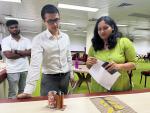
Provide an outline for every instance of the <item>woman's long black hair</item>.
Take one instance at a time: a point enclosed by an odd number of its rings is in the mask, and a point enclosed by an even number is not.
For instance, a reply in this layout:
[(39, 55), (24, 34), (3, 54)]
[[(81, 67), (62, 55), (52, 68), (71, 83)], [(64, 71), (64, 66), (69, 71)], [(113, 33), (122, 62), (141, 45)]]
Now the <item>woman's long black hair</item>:
[(96, 51), (104, 49), (104, 42), (100, 36), (99, 37), (98, 30), (98, 26), (99, 22), (104, 21), (105, 21), (105, 23), (109, 25), (113, 29), (112, 33), (108, 38), (108, 48), (111, 49), (115, 47), (117, 43), (117, 38), (123, 37), (122, 36), (122, 35), (118, 30), (118, 28), (114, 20), (108, 16), (103, 16), (97, 20), (94, 31), (94, 35), (91, 41), (92, 41), (92, 44), (95, 51)]

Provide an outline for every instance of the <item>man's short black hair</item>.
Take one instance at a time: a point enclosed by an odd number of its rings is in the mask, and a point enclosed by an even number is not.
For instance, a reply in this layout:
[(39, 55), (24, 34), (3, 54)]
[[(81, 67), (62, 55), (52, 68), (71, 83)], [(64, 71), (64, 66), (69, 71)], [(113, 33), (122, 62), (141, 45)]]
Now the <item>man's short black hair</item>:
[(8, 27), (12, 25), (17, 24), (18, 26), (18, 21), (16, 20), (8, 20), (6, 23), (7, 28)]
[(55, 6), (51, 4), (48, 4), (44, 6), (41, 11), (41, 16), (44, 21), (45, 19), (45, 14), (48, 13), (58, 13), (59, 15), (59, 11), (56, 6)]

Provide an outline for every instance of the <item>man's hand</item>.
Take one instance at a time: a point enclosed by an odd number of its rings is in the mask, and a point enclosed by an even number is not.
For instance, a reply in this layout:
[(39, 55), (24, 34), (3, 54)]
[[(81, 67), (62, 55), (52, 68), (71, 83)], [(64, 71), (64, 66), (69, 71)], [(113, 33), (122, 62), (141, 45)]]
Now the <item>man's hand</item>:
[(30, 56), (31, 56), (31, 50), (30, 49), (28, 50), (16, 50), (16, 54), (18, 54), (23, 57)]
[(18, 93), (17, 98), (20, 99), (31, 98), (33, 96), (31, 94), (23, 93), (19, 94)]

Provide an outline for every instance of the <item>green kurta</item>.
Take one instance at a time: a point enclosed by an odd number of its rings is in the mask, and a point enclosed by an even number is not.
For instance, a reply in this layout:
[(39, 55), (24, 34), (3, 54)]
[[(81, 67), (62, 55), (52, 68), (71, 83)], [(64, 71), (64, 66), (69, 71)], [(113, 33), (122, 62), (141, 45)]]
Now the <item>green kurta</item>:
[[(94, 57), (100, 60), (104, 61), (109, 62), (113, 61), (117, 63), (134, 62), (136, 61), (136, 55), (135, 50), (131, 41), (127, 38), (124, 37), (122, 38), (117, 39), (117, 44), (114, 49), (108, 50), (101, 50), (96, 52), (92, 46), (90, 49), (88, 55), (92, 57)], [(113, 91), (122, 91), (131, 89), (131, 87), (128, 74), (127, 75), (127, 71), (121, 70), (120, 71), (118, 71), (122, 74), (121, 75), (114, 84), (111, 89)], [(107, 92), (107, 89), (106, 89), (99, 84), (93, 79), (92, 78), (91, 89), (94, 92)]]

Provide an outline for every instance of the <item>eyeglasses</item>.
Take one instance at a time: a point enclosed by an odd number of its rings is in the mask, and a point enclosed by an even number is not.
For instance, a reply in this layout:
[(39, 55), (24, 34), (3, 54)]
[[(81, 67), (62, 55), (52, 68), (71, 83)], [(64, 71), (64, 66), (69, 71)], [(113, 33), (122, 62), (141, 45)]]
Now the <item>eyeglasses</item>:
[(54, 24), (54, 23), (58, 24), (60, 21), (60, 19), (58, 18), (54, 19), (50, 19), (46, 22), (49, 24)]

